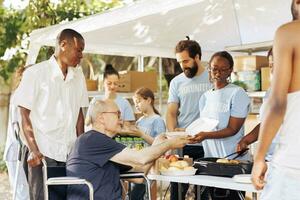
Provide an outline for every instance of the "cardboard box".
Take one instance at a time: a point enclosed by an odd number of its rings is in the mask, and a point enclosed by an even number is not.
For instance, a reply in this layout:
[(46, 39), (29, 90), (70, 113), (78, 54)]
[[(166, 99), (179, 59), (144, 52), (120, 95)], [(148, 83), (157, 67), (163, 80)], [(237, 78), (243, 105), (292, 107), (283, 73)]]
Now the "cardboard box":
[(234, 72), (243, 71), (247, 71), (260, 70), (261, 66), (262, 67), (268, 66), (268, 58), (265, 56), (236, 56), (238, 57), (234, 57)]
[(126, 71), (124, 72), (120, 72), (120, 79), (118, 92), (135, 92), (138, 88), (142, 87), (146, 87), (150, 89), (154, 92), (158, 91), (157, 90), (157, 76), (156, 72), (146, 72), (130, 71)]
[(98, 81), (96, 80), (86, 79), (86, 84), (88, 92), (89, 91), (97, 91), (98, 89)]
[(261, 68), (261, 90), (264, 91), (268, 90), (270, 86), (271, 80), (270, 81), (271, 68), (269, 67), (265, 67)]

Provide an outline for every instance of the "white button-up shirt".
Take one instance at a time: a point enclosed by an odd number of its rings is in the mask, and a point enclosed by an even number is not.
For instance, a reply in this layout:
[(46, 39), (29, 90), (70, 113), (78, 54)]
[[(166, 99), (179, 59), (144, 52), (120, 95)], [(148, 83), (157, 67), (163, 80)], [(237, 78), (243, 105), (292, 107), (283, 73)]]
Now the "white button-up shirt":
[(37, 64), (29, 68), (24, 72), (21, 83), (16, 91), (14, 104), (31, 110), (30, 117), (36, 142), (40, 151), (43, 155), (58, 161), (65, 162), (68, 154), (77, 137), (76, 130), (76, 126), (80, 108), (88, 106), (88, 98), (85, 80), (81, 67), (68, 67), (68, 72), (65, 80), (62, 72), (54, 56), (53, 56), (48, 60)]

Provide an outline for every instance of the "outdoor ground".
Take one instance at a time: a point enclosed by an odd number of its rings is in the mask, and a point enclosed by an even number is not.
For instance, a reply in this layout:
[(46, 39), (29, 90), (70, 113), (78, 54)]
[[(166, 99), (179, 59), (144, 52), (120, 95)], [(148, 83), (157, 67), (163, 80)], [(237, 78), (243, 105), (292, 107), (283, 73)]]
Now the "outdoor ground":
[(9, 184), (8, 175), (5, 173), (0, 173), (0, 200), (11, 200), (12, 198), (12, 196), (10, 192)]

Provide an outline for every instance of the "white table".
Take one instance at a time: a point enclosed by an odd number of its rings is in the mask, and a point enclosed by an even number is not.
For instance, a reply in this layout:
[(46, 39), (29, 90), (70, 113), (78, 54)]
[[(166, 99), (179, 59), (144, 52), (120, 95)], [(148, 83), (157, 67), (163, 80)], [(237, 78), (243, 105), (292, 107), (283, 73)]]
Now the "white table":
[(252, 184), (243, 183), (239, 183), (235, 182), (232, 178), (220, 177), (203, 175), (187, 176), (174, 176), (154, 175), (147, 175), (148, 179), (153, 180), (169, 182), (185, 183), (197, 185), (201, 186), (212, 187), (242, 191), (251, 192), (252, 194), (252, 198), (253, 200), (257, 200), (257, 195), (258, 191), (254, 188)]

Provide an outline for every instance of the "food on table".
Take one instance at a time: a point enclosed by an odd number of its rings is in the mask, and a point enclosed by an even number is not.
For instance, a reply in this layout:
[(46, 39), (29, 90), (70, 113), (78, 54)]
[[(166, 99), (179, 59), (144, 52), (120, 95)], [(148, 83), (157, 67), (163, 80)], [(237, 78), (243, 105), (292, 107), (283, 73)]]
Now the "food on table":
[(219, 163), (232, 164), (238, 164), (241, 162), (238, 160), (232, 160), (224, 158), (220, 158), (222, 159), (219, 159), (215, 162)]
[(191, 159), (187, 157), (186, 157), (183, 159), (181, 157), (180, 159), (178, 155), (175, 155), (171, 154), (173, 155), (169, 155), (165, 156), (163, 159), (160, 159), (159, 167), (159, 171), (188, 171), (195, 170), (195, 168), (191, 166), (192, 162), (193, 161), (188, 162), (187, 160), (183, 160), (185, 159)]
[(187, 166), (186, 168), (185, 166), (183, 170), (187, 171), (196, 169), (192, 166)]
[(175, 167), (180, 169), (184, 169), (184, 168), (189, 166), (187, 162), (183, 160), (179, 160), (179, 161), (172, 162), (170, 163), (170, 167)]

